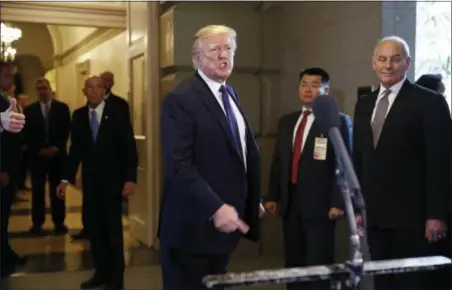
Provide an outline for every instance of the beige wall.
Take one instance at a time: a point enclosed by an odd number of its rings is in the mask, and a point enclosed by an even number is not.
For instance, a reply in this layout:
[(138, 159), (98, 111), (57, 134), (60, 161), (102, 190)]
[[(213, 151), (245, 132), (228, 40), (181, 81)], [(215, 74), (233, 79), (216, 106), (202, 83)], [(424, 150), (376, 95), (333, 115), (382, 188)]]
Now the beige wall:
[(112, 71), (115, 75), (115, 85), (112, 90), (122, 97), (126, 98), (128, 90), (128, 75), (126, 59), (126, 42), (125, 33), (123, 32), (95, 47), (89, 51), (80, 53), (80, 55), (74, 57), (69, 61), (57, 67), (57, 94), (59, 99), (67, 103), (73, 111), (78, 107), (78, 100), (80, 89), (77, 83), (77, 64), (85, 61), (89, 61), (90, 69), (90, 74), (98, 74), (106, 70)]

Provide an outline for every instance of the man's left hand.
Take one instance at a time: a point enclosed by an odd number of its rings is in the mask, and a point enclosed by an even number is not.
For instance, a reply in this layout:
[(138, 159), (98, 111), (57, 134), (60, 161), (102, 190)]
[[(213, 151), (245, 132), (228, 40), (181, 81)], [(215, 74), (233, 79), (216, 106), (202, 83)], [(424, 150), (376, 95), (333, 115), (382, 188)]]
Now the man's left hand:
[(262, 203), (260, 203), (259, 208), (259, 217), (262, 218), (264, 216), (265, 212), (266, 212), (264, 207)]
[(425, 230), (425, 236), (428, 240), (430, 242), (436, 242), (446, 237), (447, 233), (447, 228), (445, 224), (442, 220), (438, 220), (430, 219), (431, 220), (427, 220)]
[(134, 191), (135, 183), (131, 182), (126, 182), (123, 187), (122, 194), (124, 197), (128, 197), (132, 195)]

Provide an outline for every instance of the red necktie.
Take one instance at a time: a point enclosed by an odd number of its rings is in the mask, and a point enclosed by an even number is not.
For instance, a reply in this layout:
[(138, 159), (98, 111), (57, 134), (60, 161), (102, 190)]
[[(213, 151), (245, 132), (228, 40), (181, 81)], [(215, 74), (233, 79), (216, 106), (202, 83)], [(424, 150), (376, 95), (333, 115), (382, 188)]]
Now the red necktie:
[(301, 154), (302, 145), (304, 132), (306, 125), (308, 117), (312, 111), (306, 110), (303, 113), (303, 117), (297, 129), (296, 133), (293, 147), (292, 162), (291, 180), (292, 184), (297, 184), (298, 166)]

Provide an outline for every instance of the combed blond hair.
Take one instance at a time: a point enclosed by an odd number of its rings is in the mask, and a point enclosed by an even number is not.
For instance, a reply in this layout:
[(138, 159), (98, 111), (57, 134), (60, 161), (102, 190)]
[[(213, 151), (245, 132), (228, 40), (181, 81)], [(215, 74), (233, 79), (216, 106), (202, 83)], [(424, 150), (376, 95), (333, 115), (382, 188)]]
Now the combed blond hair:
[(232, 47), (234, 54), (237, 48), (237, 44), (236, 37), (237, 39), (237, 34), (235, 30), (227, 26), (223, 25), (210, 25), (204, 27), (197, 31), (193, 39), (192, 50), (192, 58), (193, 66), (196, 70), (199, 68), (196, 57), (200, 50), (202, 45), (203, 40), (209, 37), (219, 35), (226, 35), (232, 39)]

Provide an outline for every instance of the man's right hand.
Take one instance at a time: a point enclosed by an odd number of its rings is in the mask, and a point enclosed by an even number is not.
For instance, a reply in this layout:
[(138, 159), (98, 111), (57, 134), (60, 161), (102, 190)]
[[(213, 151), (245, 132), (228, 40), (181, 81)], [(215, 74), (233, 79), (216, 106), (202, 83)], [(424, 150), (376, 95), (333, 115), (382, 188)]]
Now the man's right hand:
[(0, 124), (3, 129), (10, 132), (15, 133), (19, 133), (23, 128), (25, 124), (25, 116), (22, 114), (17, 112), (17, 100), (14, 98), (12, 98), (10, 103), (10, 107), (4, 112), (0, 112)]
[(266, 201), (265, 206), (266, 211), (270, 212), (271, 214), (276, 215), (277, 209), (278, 209), (277, 204), (276, 202), (267, 202)]
[(220, 231), (225, 233), (229, 233), (234, 232), (238, 230), (245, 234), (249, 231), (249, 227), (244, 221), (240, 219), (236, 210), (231, 205), (223, 204), (216, 212), (213, 217), (213, 221), (216, 228)]
[(0, 172), (0, 185), (3, 186), (7, 186), (9, 183), (9, 174), (6, 172)]
[(67, 186), (68, 184), (64, 182), (62, 182), (57, 186), (56, 190), (57, 196), (61, 199), (65, 199)]

